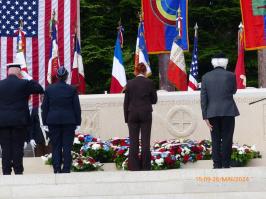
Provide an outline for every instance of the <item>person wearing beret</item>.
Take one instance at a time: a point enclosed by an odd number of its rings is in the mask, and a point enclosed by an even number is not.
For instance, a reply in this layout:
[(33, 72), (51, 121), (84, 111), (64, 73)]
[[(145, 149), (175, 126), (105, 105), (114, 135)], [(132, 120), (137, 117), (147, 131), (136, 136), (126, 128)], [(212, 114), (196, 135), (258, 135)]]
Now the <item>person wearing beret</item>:
[(21, 65), (17, 63), (7, 64), (8, 70), (8, 75), (6, 79), (0, 81), (0, 143), (2, 150), (2, 170), (4, 175), (10, 175), (12, 172), (12, 167), (15, 174), (23, 174), (24, 169), (23, 166), (23, 156), (24, 142), (26, 141), (27, 133), (28, 128), (30, 124), (30, 115), (28, 103), (29, 98), (31, 94), (41, 94), (44, 92), (42, 86), (38, 83), (32, 80), (28, 80), (20, 79), (21, 75)]
[(75, 130), (78, 129), (81, 123), (81, 109), (78, 94), (76, 88), (66, 83), (68, 76), (68, 71), (62, 66), (58, 68), (57, 73), (58, 82), (49, 86), (48, 87), (45, 92), (43, 101), (42, 106), (42, 114), (43, 124), (48, 126), (49, 134), (51, 138), (52, 150), (52, 161), (54, 173), (69, 173), (71, 169), (72, 159), (71, 151), (74, 139), (75, 134)]
[(213, 168), (229, 168), (230, 166), (232, 148), (234, 128), (235, 128), (235, 117), (239, 115), (239, 112), (233, 97), (237, 90), (235, 74), (226, 70), (228, 60), (223, 53), (220, 53), (212, 59), (212, 65), (214, 66), (214, 70), (205, 74), (202, 78), (201, 91), (201, 103), (202, 115), (211, 133), (212, 146), (212, 150)]
[[(151, 134), (152, 120), (152, 104), (157, 104), (157, 94), (153, 84), (152, 80), (146, 78), (146, 67), (143, 63), (139, 63), (135, 69), (135, 73), (136, 77), (132, 80), (128, 81), (125, 89), (124, 108), (124, 113), (125, 121), (128, 125), (129, 130), (130, 146), (129, 152), (128, 163), (129, 170), (135, 171), (142, 170), (150, 170), (151, 168), (150, 138)], [(139, 157), (139, 136), (141, 133), (141, 157)]]

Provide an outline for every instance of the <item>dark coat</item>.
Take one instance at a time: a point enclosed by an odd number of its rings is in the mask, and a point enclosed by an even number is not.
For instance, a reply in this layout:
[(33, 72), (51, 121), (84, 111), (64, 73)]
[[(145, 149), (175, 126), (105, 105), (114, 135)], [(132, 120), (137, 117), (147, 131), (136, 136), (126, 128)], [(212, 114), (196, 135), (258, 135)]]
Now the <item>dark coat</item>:
[(46, 89), (43, 102), (42, 105), (42, 117), (44, 125), (60, 125), (64, 124), (79, 125), (81, 124), (81, 109), (78, 94), (76, 88), (67, 84), (63, 81), (60, 81), (56, 83), (51, 85)]
[(234, 117), (239, 115), (239, 112), (233, 97), (237, 90), (236, 82), (236, 78), (234, 73), (227, 71), (221, 67), (217, 67), (212, 71), (207, 73), (202, 77), (201, 92), (201, 106), (203, 119), (213, 118), (219, 116), (232, 116)]
[(0, 127), (15, 126), (25, 126), (30, 125), (30, 114), (28, 104), (29, 98), (31, 94), (39, 94), (43, 93), (43, 89), (40, 84), (32, 80), (31, 81), (19, 79), (16, 75), (10, 75), (5, 79), (0, 81)]
[(157, 94), (153, 84), (152, 80), (149, 79), (141, 76), (138, 76), (132, 80), (128, 81), (127, 85), (126, 86), (124, 102), (124, 114), (126, 124), (128, 121), (128, 116), (129, 112), (135, 111), (136, 112), (153, 112), (152, 105), (157, 103)]

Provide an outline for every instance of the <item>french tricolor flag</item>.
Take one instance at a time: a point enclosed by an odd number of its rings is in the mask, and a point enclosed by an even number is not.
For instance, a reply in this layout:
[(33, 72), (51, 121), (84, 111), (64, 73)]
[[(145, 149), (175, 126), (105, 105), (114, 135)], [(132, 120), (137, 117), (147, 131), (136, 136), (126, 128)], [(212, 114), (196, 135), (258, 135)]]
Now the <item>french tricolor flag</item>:
[(147, 69), (147, 76), (151, 75), (151, 71), (149, 59), (147, 50), (146, 43), (144, 35), (144, 23), (142, 20), (139, 25), (138, 31), (138, 35), (136, 44), (135, 61), (135, 67), (140, 63), (144, 63)]
[(51, 39), (50, 54), (50, 58), (48, 62), (47, 80), (49, 84), (55, 83), (57, 80), (56, 76), (57, 72), (57, 68), (58, 69), (60, 65), (58, 51), (57, 34), (57, 22), (55, 19), (55, 10), (53, 13), (53, 17), (50, 22), (50, 35)]
[(176, 23), (178, 36), (174, 39), (172, 46), (169, 63), (168, 68), (168, 80), (180, 91), (187, 91), (188, 88), (187, 83), (187, 77), (185, 61), (182, 45), (181, 34), (180, 30), (182, 30), (182, 25), (181, 20), (182, 22), (181, 11), (179, 7), (178, 14)]
[(74, 56), (72, 71), (71, 72), (71, 85), (77, 86), (76, 87), (80, 94), (85, 94), (86, 88), (85, 78), (84, 71), (83, 63), (81, 53), (80, 43), (78, 37), (76, 33), (75, 38)]
[(113, 61), (112, 78), (111, 82), (110, 93), (121, 93), (126, 85), (127, 81), (126, 82), (126, 77), (125, 70), (123, 64), (122, 50), (121, 48), (123, 39), (122, 34), (122, 27), (120, 27), (118, 31), (117, 38), (115, 46), (114, 56)]

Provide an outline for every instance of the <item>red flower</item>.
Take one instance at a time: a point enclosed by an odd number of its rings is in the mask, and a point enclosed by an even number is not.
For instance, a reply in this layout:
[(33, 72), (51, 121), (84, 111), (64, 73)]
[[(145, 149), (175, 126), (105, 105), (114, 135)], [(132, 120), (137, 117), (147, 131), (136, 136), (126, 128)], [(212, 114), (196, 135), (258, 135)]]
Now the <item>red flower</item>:
[(160, 152), (164, 152), (167, 151), (163, 148), (160, 148), (159, 151)]
[(96, 162), (93, 158), (89, 157), (88, 156), (88, 161), (92, 164), (94, 164)]
[(78, 138), (80, 142), (84, 142), (84, 136), (79, 136)]
[(183, 158), (183, 160), (184, 162), (188, 162), (189, 158), (189, 155), (186, 154)]
[(114, 140), (112, 140), (112, 144), (117, 146), (118, 145), (120, 140), (118, 139)]
[(119, 155), (123, 155), (125, 152), (125, 150), (120, 150), (116, 153)]
[(175, 161), (170, 158), (172, 157), (168, 156), (165, 158), (165, 161), (167, 165), (171, 165), (174, 164)]
[(176, 155), (176, 150), (173, 148), (172, 147), (169, 151), (171, 155)]
[(92, 141), (95, 142), (97, 142), (97, 138), (95, 138), (93, 137)]
[(122, 145), (120, 146), (128, 146), (128, 144), (127, 144), (125, 139), (122, 139), (120, 144)]
[(196, 157), (197, 160), (202, 160), (203, 159), (203, 155), (201, 154), (197, 154)]
[(199, 151), (197, 147), (198, 146), (192, 146), (191, 149), (192, 152), (197, 153)]
[(83, 164), (83, 163), (82, 159), (78, 159), (78, 161), (77, 161), (80, 166), (84, 165)]
[(177, 153), (180, 154), (181, 154), (182, 150), (181, 147), (178, 147), (177, 149)]

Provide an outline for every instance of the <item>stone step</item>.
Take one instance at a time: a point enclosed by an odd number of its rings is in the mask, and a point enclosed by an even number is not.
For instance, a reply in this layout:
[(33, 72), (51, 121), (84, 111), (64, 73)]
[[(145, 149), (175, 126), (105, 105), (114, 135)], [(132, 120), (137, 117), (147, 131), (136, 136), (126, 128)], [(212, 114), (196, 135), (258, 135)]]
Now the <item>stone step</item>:
[[(24, 165), (24, 170), (25, 168), (24, 174), (49, 174), (53, 173), (53, 170), (51, 166), (47, 165), (45, 165), (43, 161), (40, 157), (34, 158), (27, 157), (23, 159)], [(181, 169), (211, 169), (212, 167), (212, 161), (210, 160), (201, 160), (203, 161), (198, 161), (194, 163), (191, 163), (183, 164)], [(251, 167), (259, 167), (266, 166), (265, 161), (264, 159), (254, 159), (246, 166)], [(117, 170), (115, 164), (113, 163), (105, 163), (102, 167), (104, 171), (120, 171), (122, 170)], [(0, 163), (0, 174), (2, 169)], [(0, 161), (1, 163), (1, 158)]]
[(265, 198), (266, 186), (266, 167), (248, 167), (246, 168), (216, 169), (186, 169), (159, 171), (152, 171), (132, 172), (128, 171), (114, 172), (110, 171), (102, 172), (91, 172), (64, 174), (41, 174), (18, 176), (4, 176), (0, 177), (0, 198), (19, 198), (23, 199), (40, 198), (167, 198), (179, 198), (179, 196), (183, 198), (195, 198), (198, 194), (202, 198), (222, 198), (222, 195), (227, 194), (229, 198), (239, 198), (245, 196), (245, 198)]
[[(96, 196), (76, 197), (53, 197), (52, 199), (80, 199), (226, 199), (224, 198), (233, 199), (244, 199), (242, 198), (249, 199), (265, 199), (266, 197), (266, 192), (259, 192), (261, 193), (255, 192), (248, 192), (240, 193), (232, 192), (228, 192), (226, 193), (206, 193), (186, 194), (167, 194), (159, 195), (161, 194), (153, 195), (139, 195), (123, 196), (119, 195), (109, 196)], [(47, 199), (49, 198), (45, 197), (40, 198), (38, 197), (34, 199)], [(25, 199), (19, 197), (15, 199)]]

